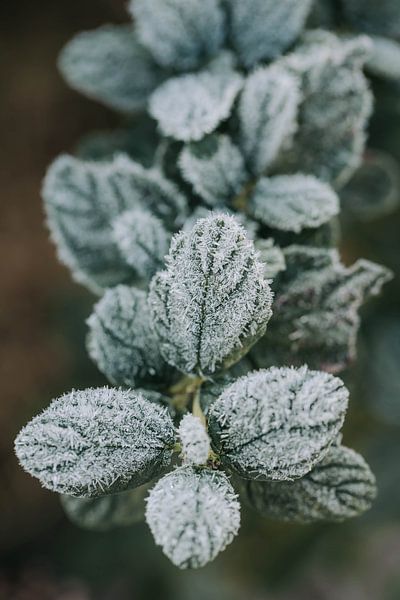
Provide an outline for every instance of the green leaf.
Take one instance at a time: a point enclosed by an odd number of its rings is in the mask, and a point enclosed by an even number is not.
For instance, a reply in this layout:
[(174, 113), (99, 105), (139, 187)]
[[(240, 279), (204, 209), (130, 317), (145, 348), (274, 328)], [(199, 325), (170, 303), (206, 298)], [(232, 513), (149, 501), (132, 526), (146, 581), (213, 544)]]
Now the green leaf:
[(211, 561), (230, 544), (238, 532), (240, 524), (240, 507), (233, 489), (228, 479), (224, 473), (207, 469), (198, 469), (187, 466), (176, 470), (162, 478), (150, 492), (147, 505), (146, 518), (157, 545), (161, 546), (165, 555), (179, 568), (199, 568)]
[(330, 446), (337, 436), (343, 424), (348, 402), (348, 393), (341, 380), (323, 372), (311, 371), (305, 366), (299, 369), (285, 368), (256, 371), (239, 379), (225, 390), (209, 411), (209, 430), (214, 450), (219, 454), (224, 465), (244, 478), (277, 481), (293, 480), (306, 475), (328, 452)]
[(249, 505), (263, 516), (274, 519), (293, 522), (306, 523), (321, 521), (341, 521), (358, 516), (370, 508), (376, 494), (375, 478), (367, 464), (361, 456), (352, 450), (342, 446), (332, 446), (325, 458), (310, 472), (300, 479), (292, 482), (271, 482), (241, 481), (240, 488), (244, 497)]
[(210, 374), (221, 368), (226, 368), (240, 359), (265, 331), (271, 312), (272, 297), (268, 283), (263, 277), (263, 265), (258, 262), (253, 243), (247, 239), (244, 230), (232, 216), (213, 214), (207, 218), (198, 220), (190, 233), (182, 232), (173, 239), (167, 262), (167, 270), (157, 274), (152, 280), (149, 297), (153, 318), (153, 324), (160, 341), (160, 349), (166, 361), (185, 373)]
[(23, 468), (33, 476), (37, 477), (45, 488), (64, 494), (79, 497), (96, 497), (137, 487), (156, 477), (166, 469), (170, 463), (175, 439), (174, 425), (166, 410), (146, 400), (134, 391), (125, 391), (107, 388), (98, 388), (70, 392), (53, 401), (49, 408), (34, 418), (21, 431), (15, 441), (16, 454)]

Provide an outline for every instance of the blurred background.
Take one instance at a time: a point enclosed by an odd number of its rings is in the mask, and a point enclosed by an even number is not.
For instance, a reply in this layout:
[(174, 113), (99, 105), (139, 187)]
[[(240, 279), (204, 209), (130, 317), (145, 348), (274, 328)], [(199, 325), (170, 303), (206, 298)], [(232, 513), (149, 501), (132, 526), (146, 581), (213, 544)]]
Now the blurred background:
[[(383, 263), (395, 271), (396, 278), (366, 310), (359, 340), (359, 363), (344, 375), (353, 395), (343, 441), (365, 454), (378, 478), (379, 496), (372, 510), (362, 518), (343, 525), (296, 526), (271, 524), (245, 512), (240, 536), (212, 565), (198, 572), (178, 572), (155, 547), (145, 524), (107, 534), (84, 532), (71, 525), (63, 515), (56, 495), (41, 489), (38, 482), (21, 472), (13, 453), (13, 439), (22, 425), (48, 404), (53, 397), (74, 387), (103, 384), (104, 380), (90, 362), (84, 350), (85, 322), (94, 299), (71, 280), (68, 272), (58, 263), (45, 226), (40, 197), (41, 182), (47, 165), (61, 151), (72, 151), (79, 138), (90, 130), (113, 128), (119, 122), (114, 114), (68, 89), (56, 70), (56, 58), (62, 46), (77, 31), (127, 19), (123, 0), (39, 0), (4, 1), (0, 3), (0, 250), (1, 262), (0, 304), (0, 600), (181, 600), (400, 600), (400, 328), (400, 214), (395, 214), (369, 224), (346, 220), (341, 252), (348, 263), (361, 256)], [(389, 151), (400, 160), (400, 86), (374, 83), (379, 108), (371, 124), (370, 147)]]

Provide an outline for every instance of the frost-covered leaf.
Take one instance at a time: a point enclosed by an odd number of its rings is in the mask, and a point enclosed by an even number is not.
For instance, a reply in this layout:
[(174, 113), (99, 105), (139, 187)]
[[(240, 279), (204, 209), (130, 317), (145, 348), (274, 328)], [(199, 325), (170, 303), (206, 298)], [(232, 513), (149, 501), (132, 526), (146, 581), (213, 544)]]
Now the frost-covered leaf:
[(152, 329), (151, 320), (146, 293), (133, 287), (120, 285), (107, 291), (104, 296), (95, 306), (94, 311), (88, 320), (89, 331), (88, 342), (88, 351), (91, 358), (112, 383), (118, 385), (135, 386), (145, 384), (158, 383), (167, 377), (167, 371), (171, 372), (171, 368), (166, 365), (160, 353), (159, 342)]
[[(375, 36), (371, 38), (373, 42), (373, 48), (371, 56), (366, 65), (367, 70), (374, 75), (387, 79), (398, 81), (400, 81), (400, 43), (386, 38)], [(398, 11), (400, 16), (400, 5)]]
[(256, 371), (239, 379), (225, 390), (209, 411), (209, 431), (214, 449), (220, 456), (224, 464), (246, 479), (274, 480), (279, 481), (296, 479), (308, 473), (326, 454), (342, 427), (348, 402), (348, 392), (341, 380), (326, 373), (308, 370), (305, 366), (299, 369), (285, 368)]
[(160, 84), (163, 79), (161, 72), (146, 49), (139, 44), (136, 36), (130, 26), (122, 25), (108, 25), (92, 31), (83, 32), (75, 36), (64, 48), (59, 59), (59, 67), (65, 79), (71, 87), (91, 98), (97, 100), (110, 107), (123, 112), (132, 112), (145, 107), (149, 94)]
[(205, 465), (208, 459), (210, 448), (210, 441), (206, 431), (205, 427), (200, 418), (191, 414), (185, 414), (182, 419), (179, 426), (178, 433), (182, 448), (182, 454), (185, 463), (192, 465)]
[(261, 61), (274, 59), (281, 54), (294, 42), (302, 31), (313, 0), (223, 0), (228, 8), (230, 19), (231, 39), (234, 47), (238, 53), (243, 64), (247, 67), (251, 67)]
[(218, 374), (211, 379), (209, 379), (202, 384), (200, 391), (200, 404), (203, 414), (207, 416), (209, 410), (212, 404), (217, 400), (224, 390), (237, 379), (253, 370), (253, 367), (249, 360), (245, 357), (229, 369)]
[(239, 107), (240, 145), (246, 159), (249, 170), (255, 175), (260, 175), (274, 162), (285, 143), (290, 139), (296, 128), (296, 122), (297, 110), (300, 99), (297, 81), (293, 76), (278, 66), (264, 68), (258, 69), (247, 78), (240, 98)]
[(293, 522), (308, 523), (318, 521), (341, 521), (358, 516), (370, 508), (376, 494), (375, 478), (364, 459), (354, 451), (342, 446), (332, 446), (327, 455), (313, 470), (300, 479), (292, 482), (271, 482), (243, 481), (240, 486), (243, 495), (250, 506), (262, 515), (274, 519)]
[(274, 241), (271, 237), (267, 239), (258, 239), (255, 243), (255, 247), (259, 254), (259, 259), (264, 265), (264, 277), (267, 279), (273, 279), (282, 271), (286, 268), (285, 258), (282, 249), (278, 246), (274, 245)]
[(260, 225), (242, 212), (235, 212), (227, 207), (216, 210), (212, 210), (202, 205), (198, 205), (186, 220), (182, 230), (189, 233), (198, 220), (202, 218), (206, 218), (211, 215), (219, 213), (225, 215), (230, 215), (235, 217), (245, 230), (248, 238), (254, 240), (256, 239), (259, 226)]
[(143, 45), (150, 51), (157, 62), (164, 67), (185, 71), (199, 67), (205, 59), (214, 55), (222, 45), (225, 34), (225, 22), (224, 15), (218, 0), (131, 0), (130, 9), (137, 27), (139, 37)]
[(198, 141), (215, 130), (221, 122), (229, 117), (236, 97), (242, 85), (242, 77), (232, 70), (216, 71), (208, 69), (197, 74), (189, 74), (170, 79), (153, 93), (150, 100), (149, 109), (150, 113), (158, 122), (161, 132), (165, 135), (184, 142)]
[(165, 228), (161, 220), (153, 215), (149, 212), (141, 209), (134, 209), (123, 213), (113, 222), (113, 228), (114, 238), (121, 253), (127, 264), (134, 268), (139, 275), (146, 279), (150, 279), (156, 272), (164, 267), (164, 257), (168, 251), (171, 239), (171, 234)]
[(128, 391), (106, 388), (98, 388), (70, 392), (53, 401), (49, 408), (31, 420), (21, 431), (15, 441), (16, 454), (23, 468), (33, 476), (37, 477), (45, 488), (64, 494), (79, 497), (96, 497), (137, 487), (149, 481), (158, 475), (169, 465), (175, 440), (173, 423), (166, 410), (146, 400), (134, 391)]
[(315, 31), (307, 34), (302, 45), (294, 53), (281, 61), (290, 71), (300, 77), (303, 99), (299, 113), (299, 125), (291, 158), (293, 162), (292, 169), (313, 174), (320, 178), (339, 186), (346, 182), (360, 163), (365, 144), (366, 135), (365, 131), (372, 107), (372, 96), (366, 79), (362, 72), (362, 68), (369, 55), (371, 44), (365, 36), (342, 40), (329, 32)]
[(232, 486), (224, 473), (207, 469), (197, 469), (187, 466), (182, 467), (163, 477), (151, 491), (147, 503), (146, 518), (157, 545), (161, 546), (165, 555), (179, 568), (199, 568), (211, 561), (230, 544), (238, 532), (240, 524), (240, 506)]
[(355, 356), (357, 334), (360, 321), (358, 311), (368, 297), (379, 293), (384, 283), (391, 279), (391, 273), (385, 268), (366, 260), (360, 260), (350, 267), (343, 266), (336, 250), (299, 246), (290, 246), (284, 250), (286, 270), (280, 273), (274, 281), (275, 298), (274, 303), (274, 316), (269, 325), (267, 333), (254, 349), (252, 356), (259, 367), (265, 367), (275, 364), (283, 365), (289, 363), (297, 365), (305, 362), (312, 367), (334, 372), (342, 370)]
[(179, 159), (179, 163), (182, 175), (186, 181), (192, 185), (196, 193), (211, 207), (227, 204), (242, 190), (248, 178), (243, 158), (239, 150), (227, 135), (212, 135), (197, 143), (193, 143), (184, 147)]
[(348, 21), (356, 28), (362, 31), (369, 33), (387, 36), (395, 38), (400, 38), (400, 10), (398, 0), (363, 0), (340, 0), (344, 14)]
[(299, 233), (306, 228), (317, 228), (339, 213), (339, 200), (335, 192), (328, 185), (312, 176), (298, 174), (296, 175), (286, 175), (260, 179), (248, 203), (248, 211), (250, 216), (268, 227), (283, 231)]
[(149, 299), (153, 316), (153, 324), (160, 341), (160, 350), (168, 363), (187, 373), (208, 374), (237, 362), (264, 332), (271, 313), (272, 296), (268, 283), (263, 277), (263, 265), (258, 261), (253, 242), (247, 239), (244, 230), (232, 216), (213, 214), (207, 218), (199, 220), (190, 233), (182, 232), (173, 239), (167, 262), (167, 269), (154, 277), (151, 284)]
[(398, 162), (391, 156), (383, 152), (374, 150), (367, 152), (361, 166), (341, 192), (342, 207), (345, 214), (355, 220), (368, 222), (392, 213), (399, 207), (400, 199), (400, 167)]
[(109, 163), (87, 162), (65, 155), (58, 158), (49, 169), (44, 182), (43, 193), (50, 231), (57, 247), (60, 259), (70, 268), (75, 278), (97, 292), (120, 283), (134, 282), (135, 273), (122, 256), (114, 240), (112, 225), (114, 219), (127, 210), (141, 208), (149, 210), (171, 228), (178, 228), (184, 218), (186, 209), (186, 201), (174, 185), (156, 171), (145, 169), (122, 154)]
[(113, 494), (97, 498), (77, 498), (72, 496), (62, 495), (60, 498), (62, 506), (70, 521), (81, 528), (96, 531), (108, 531), (116, 528), (129, 526), (143, 521), (145, 517), (145, 500), (148, 494), (149, 488), (149, 483), (132, 490), (117, 494)]

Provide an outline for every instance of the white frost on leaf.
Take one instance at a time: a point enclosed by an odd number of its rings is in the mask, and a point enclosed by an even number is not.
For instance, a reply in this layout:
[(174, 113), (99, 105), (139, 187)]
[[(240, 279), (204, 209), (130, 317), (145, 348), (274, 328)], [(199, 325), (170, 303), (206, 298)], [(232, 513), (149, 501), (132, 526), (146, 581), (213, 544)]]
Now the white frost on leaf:
[(210, 441), (205, 428), (199, 417), (189, 414), (185, 414), (182, 419), (179, 426), (178, 433), (181, 443), (184, 462), (191, 465), (205, 465), (209, 456), (210, 448)]
[(199, 568), (211, 561), (232, 542), (240, 527), (240, 506), (235, 493), (226, 475), (222, 472), (184, 466), (163, 477), (150, 492), (147, 503), (146, 518), (157, 545), (161, 546), (165, 555), (179, 568)]
[(264, 239), (261, 238), (255, 241), (255, 247), (259, 255), (259, 259), (264, 265), (264, 277), (267, 279), (274, 279), (280, 272), (284, 271), (286, 267), (285, 257), (281, 248), (274, 244), (274, 240), (272, 238)]

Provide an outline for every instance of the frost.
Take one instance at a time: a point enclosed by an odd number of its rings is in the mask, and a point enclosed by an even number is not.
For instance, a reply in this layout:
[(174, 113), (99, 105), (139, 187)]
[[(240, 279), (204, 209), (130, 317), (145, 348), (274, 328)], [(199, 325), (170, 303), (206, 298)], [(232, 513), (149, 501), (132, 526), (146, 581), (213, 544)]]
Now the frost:
[(198, 221), (190, 233), (180, 233), (173, 240), (167, 262), (167, 270), (156, 275), (152, 280), (149, 297), (155, 330), (160, 340), (160, 350), (168, 363), (187, 373), (208, 374), (234, 363), (264, 334), (271, 312), (272, 295), (268, 284), (263, 277), (263, 265), (258, 262), (253, 243), (246, 238), (244, 230), (233, 217), (216, 214)]
[(162, 221), (147, 211), (134, 209), (123, 213), (114, 221), (113, 226), (114, 238), (121, 253), (126, 262), (141, 276), (146, 279), (150, 279), (156, 272), (164, 267), (164, 257), (167, 253), (171, 239), (171, 235), (164, 227)]
[(282, 250), (279, 246), (274, 245), (274, 241), (271, 237), (267, 239), (260, 239), (255, 241), (255, 247), (259, 255), (259, 259), (264, 265), (264, 277), (267, 279), (274, 279), (280, 272), (285, 270), (286, 266), (285, 257)]
[(151, 55), (139, 44), (135, 35), (130, 26), (107, 25), (92, 31), (79, 33), (64, 48), (59, 59), (59, 67), (65, 79), (71, 87), (91, 98), (98, 100), (110, 107), (120, 111), (129, 113), (144, 108), (149, 95), (162, 81), (161, 72), (152, 59)]
[(224, 15), (218, 0), (131, 0), (130, 9), (137, 27), (139, 37), (144, 46), (151, 52), (157, 62), (164, 67), (179, 70), (189, 70), (199, 67), (204, 60), (214, 55), (223, 44), (225, 33), (225, 23)]
[(307, 367), (297, 368), (275, 368), (254, 372), (239, 379), (224, 391), (220, 397), (212, 406), (209, 413), (209, 431), (214, 449), (218, 452), (226, 468), (231, 468), (244, 478), (281, 481), (296, 479), (306, 474), (325, 456), (342, 427), (348, 401), (348, 392), (341, 380), (323, 372), (311, 371)]
[(395, 38), (400, 38), (400, 12), (398, 0), (380, 0), (378, 3), (377, 0), (341, 0), (342, 8), (345, 16), (350, 23), (358, 29), (370, 33), (387, 36)]
[(53, 401), (49, 408), (34, 418), (20, 432), (15, 441), (16, 454), (25, 470), (39, 479), (45, 488), (64, 494), (80, 497), (95, 497), (136, 487), (149, 481), (158, 475), (169, 465), (175, 440), (173, 423), (165, 410), (147, 401), (135, 392), (104, 388), (70, 392)]
[(184, 142), (198, 141), (215, 130), (221, 122), (228, 118), (232, 110), (233, 104), (242, 85), (242, 77), (233, 71), (215, 71), (209, 69), (197, 74), (190, 74), (170, 79), (156, 90), (151, 97), (149, 107), (150, 114), (156, 119), (163, 134)]
[(333, 372), (341, 371), (355, 357), (357, 333), (360, 321), (358, 311), (368, 297), (379, 293), (384, 283), (391, 279), (391, 273), (385, 268), (366, 260), (360, 260), (350, 267), (346, 267), (341, 263), (337, 250), (299, 246), (289, 246), (284, 252), (286, 263), (286, 270), (278, 275), (274, 282), (276, 293), (274, 304), (274, 317), (271, 321), (266, 335), (256, 347), (252, 356), (258, 366), (262, 367), (279, 364), (306, 362), (309, 366)]
[(157, 545), (161, 546), (163, 551), (174, 564), (180, 568), (199, 568), (211, 561), (230, 544), (238, 532), (240, 524), (240, 506), (234, 491), (226, 475), (220, 472), (206, 469), (197, 469), (186, 466), (178, 469), (162, 478), (151, 491), (147, 503), (146, 518)]
[(184, 147), (179, 159), (180, 169), (185, 180), (192, 185), (195, 192), (211, 207), (227, 204), (242, 190), (248, 177), (243, 158), (239, 150), (227, 135), (213, 135), (197, 143), (193, 143)]
[[(392, 40), (374, 36), (372, 39), (373, 45), (373, 49), (371, 57), (367, 63), (366, 67), (368, 71), (377, 76), (387, 79), (398, 81), (400, 80), (400, 43)], [(400, 6), (398, 10), (400, 16)]]
[(294, 522), (307, 523), (318, 521), (340, 521), (358, 516), (369, 509), (376, 495), (375, 478), (363, 458), (353, 450), (340, 446), (332, 446), (327, 455), (313, 470), (302, 478), (292, 482), (269, 482), (243, 481), (240, 486), (247, 501), (251, 507), (264, 516), (274, 519)]
[(322, 225), (339, 213), (339, 200), (335, 192), (325, 183), (318, 181), (315, 177), (298, 174), (297, 175), (281, 176), (260, 179), (249, 201), (248, 210), (250, 216), (268, 227), (283, 231), (288, 231), (299, 233), (306, 228), (316, 228)]
[(204, 426), (199, 418), (190, 414), (185, 414), (180, 423), (178, 432), (182, 447), (182, 453), (185, 463), (192, 465), (205, 465), (208, 459), (210, 448), (210, 441)]
[(165, 363), (159, 352), (159, 342), (152, 330), (151, 318), (148, 307), (146, 293), (135, 288), (121, 285), (113, 289), (107, 290), (104, 296), (95, 306), (94, 311), (88, 320), (89, 332), (87, 347), (90, 356), (100, 370), (113, 384), (133, 386), (164, 381), (171, 369)]
[(72, 496), (62, 495), (60, 498), (62, 506), (66, 514), (72, 523), (82, 528), (95, 531), (108, 531), (117, 528), (130, 526), (135, 524), (144, 520), (145, 516), (145, 499), (149, 490), (148, 484), (129, 491), (96, 498), (77, 498)]
[(297, 38), (303, 28), (313, 0), (224, 0), (229, 10), (232, 42), (240, 57), (243, 64), (247, 67), (251, 67), (260, 61), (274, 59), (286, 50)]
[(248, 167), (253, 174), (260, 175), (274, 162), (285, 143), (289, 140), (295, 131), (297, 110), (300, 99), (296, 79), (284, 70), (277, 66), (259, 69), (247, 78), (240, 100), (238, 110), (239, 114), (240, 136), (241, 148), (246, 158)]

